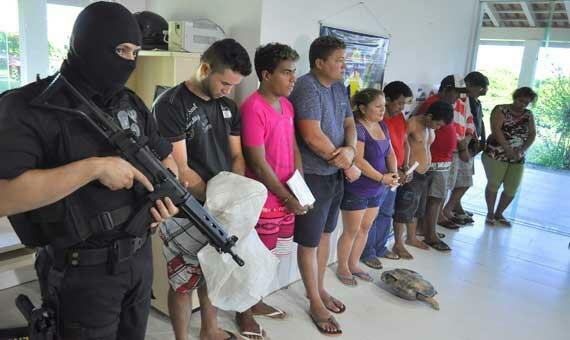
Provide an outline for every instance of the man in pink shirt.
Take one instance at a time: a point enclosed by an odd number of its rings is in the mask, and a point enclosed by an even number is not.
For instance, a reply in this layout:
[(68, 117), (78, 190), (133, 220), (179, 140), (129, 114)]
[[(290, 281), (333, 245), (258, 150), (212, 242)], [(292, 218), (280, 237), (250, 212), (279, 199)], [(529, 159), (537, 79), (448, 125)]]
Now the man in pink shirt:
[[(287, 187), (286, 182), (296, 170), (302, 172), (301, 156), (295, 140), (293, 106), (286, 97), (292, 92), (295, 82), (295, 64), (299, 56), (291, 47), (277, 43), (271, 43), (258, 48), (255, 55), (255, 67), (260, 83), (259, 89), (248, 97), (241, 106), (242, 120), (242, 143), (247, 166), (246, 175), (263, 183), (268, 188), (268, 197), (261, 214), (256, 229), (263, 243), (276, 255), (288, 255), (291, 251), (295, 218), (295, 214), (305, 214), (308, 207), (301, 206), (297, 199)], [(260, 302), (250, 310), (237, 315), (237, 320), (242, 335), (251, 339), (260, 339), (265, 336), (264, 331), (253, 319), (253, 315), (264, 315), (279, 320), (286, 316), (285, 312)]]

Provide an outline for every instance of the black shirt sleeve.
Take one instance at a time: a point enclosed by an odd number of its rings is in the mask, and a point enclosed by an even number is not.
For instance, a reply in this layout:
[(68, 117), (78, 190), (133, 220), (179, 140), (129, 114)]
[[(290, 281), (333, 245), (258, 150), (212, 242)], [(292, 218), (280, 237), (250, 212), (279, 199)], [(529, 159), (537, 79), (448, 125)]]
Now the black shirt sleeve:
[(230, 130), (230, 135), (235, 136), (241, 136), (241, 113), (235, 102), (231, 101), (230, 107), (232, 114)]
[(148, 143), (149, 147), (153, 150), (160, 160), (164, 160), (167, 156), (171, 154), (172, 150), (172, 146), (165, 138), (160, 135), (158, 130), (157, 125), (153, 116), (149, 111), (146, 106), (139, 97), (133, 94), (135, 101), (136, 101), (138, 110), (146, 116), (145, 134), (149, 139)]
[(153, 114), (157, 122), (159, 131), (161, 135), (171, 142), (177, 142), (186, 138), (186, 125), (184, 111), (183, 109), (174, 104), (169, 101), (170, 91), (162, 95), (153, 106)]
[(10, 179), (15, 178), (27, 171), (33, 169), (40, 168), (44, 157), (44, 150), (42, 146), (44, 143), (40, 130), (42, 125), (38, 117), (28, 108), (28, 104), (15, 92), (4, 95), (0, 100), (0, 179)]

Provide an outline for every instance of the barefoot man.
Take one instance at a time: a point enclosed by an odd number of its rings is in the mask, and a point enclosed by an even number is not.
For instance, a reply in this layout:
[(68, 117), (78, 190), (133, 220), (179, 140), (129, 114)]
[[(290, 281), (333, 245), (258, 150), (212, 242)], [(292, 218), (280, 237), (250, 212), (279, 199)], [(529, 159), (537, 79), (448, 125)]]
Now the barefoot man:
[(442, 101), (438, 101), (430, 106), (426, 114), (412, 117), (407, 123), (407, 138), (409, 145), (409, 164), (419, 163), (414, 173), (412, 180), (399, 188), (396, 197), (394, 220), (395, 244), (392, 250), (403, 259), (413, 259), (412, 255), (405, 249), (403, 236), (404, 230), (407, 226), (407, 233), (406, 244), (427, 250), (428, 246), (416, 238), (416, 228), (418, 218), (422, 217), (425, 211), (427, 195), (427, 182), (426, 173), (430, 167), (431, 161), (430, 147), (436, 137), (434, 131), (442, 126), (450, 123), (453, 117), (453, 109), (451, 105)]

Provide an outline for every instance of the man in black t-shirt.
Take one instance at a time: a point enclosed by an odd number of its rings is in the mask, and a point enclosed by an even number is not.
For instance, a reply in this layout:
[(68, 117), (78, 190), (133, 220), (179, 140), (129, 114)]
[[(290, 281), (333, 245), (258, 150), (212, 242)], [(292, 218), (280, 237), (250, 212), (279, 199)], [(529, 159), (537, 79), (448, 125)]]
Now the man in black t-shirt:
[[(3, 94), (0, 102), (0, 216), (8, 216), (23, 243), (30, 246), (43, 245), (37, 250), (36, 267), (44, 306), (57, 312), (58, 339), (144, 339), (150, 306), (152, 279), (152, 252), (145, 225), (140, 235), (129, 234), (124, 228), (137, 212), (137, 208), (146, 200), (145, 193), (132, 187), (139, 181), (151, 192), (153, 186), (144, 175), (122, 158), (112, 145), (81, 116), (59, 110), (35, 106), (32, 101), (50, 85), (53, 76)], [(176, 174), (176, 165), (171, 156), (171, 145), (160, 136), (151, 114), (139, 98), (123, 86), (135, 67), (135, 59), (141, 43), (141, 34), (133, 15), (120, 4), (99, 1), (86, 7), (79, 15), (74, 25), (67, 57), (59, 71), (83, 96), (91, 100), (122, 128), (131, 132), (138, 141), (144, 142)], [(179, 211), (169, 199), (157, 201), (156, 207), (146, 213), (151, 229)], [(54, 91), (47, 101), (65, 108), (81, 108), (81, 104), (65, 87)]]
[[(236, 161), (242, 160), (240, 142), (241, 119), (237, 106), (231, 99), (227, 98), (221, 93), (214, 95), (194, 87), (190, 80), (181, 83), (163, 93), (156, 101), (152, 107), (162, 136), (172, 143), (177, 162), (185, 165), (181, 172), (181, 179), (188, 182), (189, 187), (194, 195), (201, 201), (205, 201), (205, 183), (221, 171), (231, 171), (234, 164), (240, 167), (235, 172), (242, 174), (243, 166)], [(239, 83), (244, 76), (240, 75), (233, 79), (229, 79), (227, 86), (231, 88)]]
[[(230, 171), (244, 176), (245, 164), (242, 152), (240, 135), (241, 125), (240, 114), (236, 104), (226, 97), (243, 78), (251, 73), (251, 62), (245, 49), (233, 39), (225, 39), (216, 42), (207, 49), (202, 56), (200, 64), (194, 75), (188, 80), (164, 92), (154, 103), (153, 110), (161, 134), (172, 143), (174, 159), (179, 167), (180, 179), (197, 199), (204, 201), (207, 182), (221, 171)], [(191, 308), (191, 291), (197, 288), (202, 316), (201, 339), (229, 339), (235, 335), (218, 328), (215, 308), (208, 299), (207, 290), (196, 255), (199, 250), (208, 242), (197, 232), (189, 238), (183, 253), (172, 246), (170, 240), (176, 237), (183, 224), (189, 221), (182, 219), (174, 219), (160, 226), (161, 238), (165, 241), (164, 252), (167, 262), (170, 288), (168, 295), (168, 305), (176, 340), (186, 340)], [(190, 232), (197, 231), (193, 227)]]

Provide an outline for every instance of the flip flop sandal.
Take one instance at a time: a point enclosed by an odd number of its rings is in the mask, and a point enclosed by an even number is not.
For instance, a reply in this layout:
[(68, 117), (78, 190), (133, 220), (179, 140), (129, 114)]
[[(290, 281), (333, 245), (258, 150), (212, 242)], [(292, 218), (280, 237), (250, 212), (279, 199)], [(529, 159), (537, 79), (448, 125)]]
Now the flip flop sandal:
[(271, 306), (269, 306), (275, 310), (274, 312), (266, 313), (267, 314), (259, 313), (253, 313), (254, 316), (257, 316), (264, 317), (272, 319), (281, 320), (285, 319), (287, 315), (287, 313), (275, 307)]
[[(260, 324), (259, 326), (259, 332), (244, 331), (240, 332), (240, 335), (248, 339), (262, 340), (264, 339), (262, 326)], [(230, 339), (238, 339), (236, 338), (227, 338)], [(228, 333), (231, 333), (229, 332), (225, 331)], [(236, 336), (232, 334), (234, 337)]]
[(467, 224), (466, 220), (462, 218), (460, 218), (456, 216), (452, 217), (450, 219), (451, 222), (456, 224), (460, 226)]
[(373, 279), (371, 275), (365, 272), (359, 272), (357, 273), (353, 273), (353, 275), (362, 280), (368, 282), (373, 282)]
[(498, 218), (500, 219), (496, 219), (496, 223), (497, 222), (502, 225), (509, 227), (513, 226), (512, 225), (510, 221), (509, 221), (505, 218)]
[[(328, 319), (324, 320), (318, 320), (311, 315), (309, 314), (312, 321), (318, 330), (322, 335), (329, 336), (338, 336), (342, 335), (342, 330), (339, 329), (338, 324), (332, 315)], [(338, 329), (336, 331), (329, 331), (322, 326), (320, 325), (324, 323), (327, 323), (332, 325)]]
[(336, 273), (337, 278), (341, 281), (340, 282), (347, 286), (352, 287), (358, 286), (356, 285), (358, 284), (357, 282), (353, 275), (347, 276), (341, 275), (338, 273)]
[(424, 244), (425, 243), (436, 250), (443, 252), (450, 252), (451, 250), (451, 248), (444, 242), (440, 240), (433, 242), (428, 242), (424, 240)]
[(367, 266), (373, 269), (377, 269), (378, 270), (383, 268), (383, 266), (381, 262), (378, 258), (373, 258), (375, 259), (367, 260), (363, 260), (362, 262)]
[[(330, 299), (333, 304), (339, 309), (338, 311), (331, 308), (325, 303), (325, 308), (331, 312), (337, 314), (341, 314), (345, 312), (346, 310), (346, 306), (340, 301), (331, 296), (330, 295)], [(339, 305), (340, 303), (340, 307)]]
[(471, 217), (475, 214), (474, 213), (466, 210), (463, 210), (463, 213), (462, 213), (458, 211), (454, 210), (453, 212), (460, 215), (465, 215)]
[(490, 225), (494, 225), (498, 222), (493, 218), (486, 217), (485, 222), (486, 224)]
[(460, 228), (460, 226), (453, 222), (448, 220), (449, 221), (442, 222), (438, 222), (437, 224), (445, 228), (449, 229), (456, 230)]
[[(224, 340), (238, 340), (237, 336), (232, 332), (226, 330), (222, 330), (225, 332), (230, 335), (229, 336), (229, 337)], [(262, 338), (263, 340), (263, 335)]]
[[(440, 232), (436, 232), (437, 237), (440, 239), (445, 238), (446, 236), (445, 234)], [(426, 236), (422, 233), (416, 233), (417, 236), (421, 236), (424, 237)]]
[(457, 214), (454, 216), (462, 220), (463, 220), (468, 223), (473, 223), (474, 221), (472, 217), (466, 214)]
[(396, 260), (400, 259), (400, 256), (397, 254), (391, 251), (389, 251), (383, 256), (382, 257), (387, 259)]

